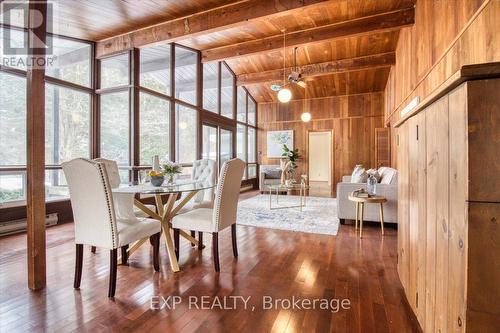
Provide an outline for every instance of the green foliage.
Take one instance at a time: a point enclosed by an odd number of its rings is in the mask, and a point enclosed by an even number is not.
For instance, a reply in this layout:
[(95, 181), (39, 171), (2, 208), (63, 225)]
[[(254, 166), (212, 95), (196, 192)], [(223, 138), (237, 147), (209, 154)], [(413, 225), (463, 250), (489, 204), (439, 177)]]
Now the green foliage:
[(172, 162), (168, 162), (162, 165), (162, 169), (165, 174), (180, 174), (182, 171), (182, 167), (180, 164)]
[(297, 168), (297, 164), (296, 162), (300, 159), (300, 155), (297, 148), (292, 150), (285, 144), (284, 143), (282, 150), (283, 148), (282, 158), (286, 159), (292, 162), (291, 165), (291, 169), (293, 169)]

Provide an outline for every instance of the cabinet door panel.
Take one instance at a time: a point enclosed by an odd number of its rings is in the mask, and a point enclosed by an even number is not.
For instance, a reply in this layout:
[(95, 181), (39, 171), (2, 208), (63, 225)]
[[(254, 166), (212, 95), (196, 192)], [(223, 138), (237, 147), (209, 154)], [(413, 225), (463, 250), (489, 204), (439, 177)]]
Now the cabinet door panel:
[(424, 331), (429, 332), (446, 332), (447, 318), (447, 294), (448, 272), (448, 191), (449, 174), (448, 161), (449, 157), (448, 116), (448, 96), (445, 96), (426, 109), (426, 148), (427, 170), (427, 198), (426, 202), (427, 220), (426, 265), (426, 323)]
[(448, 273), (449, 277), (448, 288), (448, 332), (465, 332), (466, 289), (465, 282), (466, 272), (467, 226), (467, 179), (468, 175), (467, 152), (467, 85), (464, 84), (449, 94), (449, 125), (450, 141), (449, 178), (450, 198), (449, 249)]
[(408, 222), (409, 218), (408, 195), (408, 122), (399, 127), (398, 131), (399, 140), (398, 145), (398, 214), (398, 271), (402, 285), (405, 289), (406, 294), (408, 294), (409, 261), (408, 236)]
[(426, 144), (425, 117), (425, 113), (420, 113), (408, 120), (409, 124), (409, 253), (410, 269), (408, 298), (421, 325), (424, 326), (425, 312), (425, 287), (426, 225)]
[(468, 273), (467, 280), (467, 310), (466, 329), (470, 332), (497, 332), (500, 325), (500, 284), (498, 278), (500, 275), (500, 222), (500, 203), (474, 203), (469, 203), (468, 222), (468, 254), (467, 269)]

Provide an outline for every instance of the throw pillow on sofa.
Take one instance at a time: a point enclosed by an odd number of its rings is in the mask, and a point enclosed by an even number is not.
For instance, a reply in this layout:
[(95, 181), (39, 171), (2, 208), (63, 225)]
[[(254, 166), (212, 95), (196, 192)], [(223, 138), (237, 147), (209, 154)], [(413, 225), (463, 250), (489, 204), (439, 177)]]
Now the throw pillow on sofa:
[(381, 176), (380, 183), (383, 184), (391, 184), (397, 173), (397, 170), (389, 167), (380, 167), (378, 170), (378, 171)]
[(351, 183), (364, 183), (367, 181), (368, 175), (366, 171), (362, 165), (356, 165), (353, 172), (351, 176)]

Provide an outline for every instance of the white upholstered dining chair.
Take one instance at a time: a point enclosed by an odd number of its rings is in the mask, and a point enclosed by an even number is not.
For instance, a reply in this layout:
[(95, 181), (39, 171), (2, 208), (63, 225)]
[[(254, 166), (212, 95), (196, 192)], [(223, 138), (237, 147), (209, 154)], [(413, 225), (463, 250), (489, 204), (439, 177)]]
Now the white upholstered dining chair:
[[(190, 180), (206, 183), (216, 184), (217, 169), (215, 160), (205, 159), (193, 161), (191, 176)], [(186, 213), (194, 209), (201, 208), (212, 208), (214, 200), (214, 188), (210, 188), (198, 192), (193, 199), (186, 204), (178, 213), (180, 214)], [(198, 248), (203, 249), (203, 232), (198, 232)], [(195, 231), (191, 229), (191, 236), (195, 238)]]
[(68, 184), (75, 226), (76, 260), (75, 269), (74, 288), (79, 288), (81, 280), (83, 259), (83, 245), (87, 245), (105, 248), (110, 250), (110, 272), (108, 297), (114, 297), (116, 286), (117, 264), (117, 249), (122, 248), (122, 263), (126, 264), (127, 258), (127, 246), (133, 242), (149, 237), (153, 247), (153, 262), (155, 271), (159, 271), (159, 246), (161, 227), (160, 221), (147, 218), (137, 218), (132, 209), (133, 197), (125, 196), (114, 196), (105, 163), (78, 158), (64, 163), (62, 167)]
[(214, 266), (216, 271), (220, 271), (218, 248), (218, 232), (230, 226), (232, 230), (232, 237), (233, 253), (236, 258), (238, 255), (236, 237), (236, 224), (237, 209), (241, 183), (246, 163), (239, 159), (233, 159), (224, 163), (219, 176), (213, 208), (197, 208), (182, 214), (175, 216), (172, 221), (172, 225), (174, 230), (174, 238), (176, 253), (179, 257), (179, 230), (182, 229), (194, 230), (202, 233), (207, 232), (212, 233), (212, 242)]
[[(92, 161), (100, 162), (104, 164), (107, 173), (111, 188), (115, 188), (119, 187), (121, 182), (118, 165), (116, 161), (103, 158), (97, 158)], [(131, 194), (117, 193), (112, 193), (115, 197), (119, 196), (123, 200), (118, 200), (115, 203), (115, 209), (119, 211), (125, 209), (125, 211), (129, 211), (130, 207), (122, 207), (122, 205), (131, 205), (135, 215), (140, 218), (150, 217), (143, 211), (135, 206), (134, 207), (133, 199), (129, 199), (135, 195)], [(146, 204), (145, 205), (147, 208), (153, 211), (156, 211), (156, 205)], [(96, 252), (96, 246), (91, 246), (91, 252), (94, 253)]]
[[(103, 163), (105, 165), (111, 187), (114, 188), (118, 188), (121, 182), (118, 165), (116, 161), (103, 158), (95, 158), (94, 161)], [(147, 214), (137, 207), (133, 206), (134, 213), (138, 217), (149, 217)], [(156, 205), (146, 204), (145, 206), (152, 211), (156, 211)]]

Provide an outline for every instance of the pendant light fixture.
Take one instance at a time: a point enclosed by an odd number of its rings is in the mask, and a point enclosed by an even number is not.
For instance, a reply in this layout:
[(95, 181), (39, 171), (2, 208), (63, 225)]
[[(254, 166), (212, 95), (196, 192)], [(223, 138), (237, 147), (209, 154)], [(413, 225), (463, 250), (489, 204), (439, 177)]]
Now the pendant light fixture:
[(301, 120), (306, 123), (310, 121), (312, 117), (309, 111), (308, 113), (309, 107), (309, 103), (307, 99), (307, 88), (305, 88), (305, 93), (303, 105), (303, 111), (304, 111), (301, 115)]
[(290, 90), (284, 86), (287, 84), (286, 79), (286, 29), (283, 29), (283, 80), (283, 84), (277, 95), (278, 99), (281, 103), (288, 103), (292, 98), (292, 94)]

